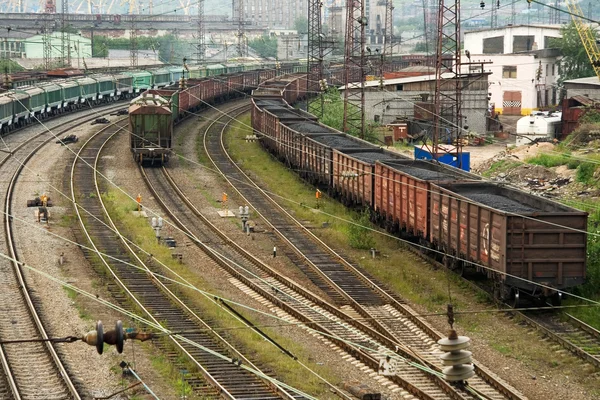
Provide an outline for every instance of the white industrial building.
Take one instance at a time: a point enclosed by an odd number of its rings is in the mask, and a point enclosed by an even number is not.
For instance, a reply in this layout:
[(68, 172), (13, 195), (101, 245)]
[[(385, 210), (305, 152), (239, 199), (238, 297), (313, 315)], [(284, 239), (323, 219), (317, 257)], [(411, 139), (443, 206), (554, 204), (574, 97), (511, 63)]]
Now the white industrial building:
[[(424, 130), (430, 129), (432, 120), (434, 107), (433, 101), (436, 83), (436, 75), (424, 75), (384, 80), (382, 89), (379, 81), (369, 81), (365, 83), (365, 118), (383, 125), (389, 124), (399, 119), (411, 121), (415, 124), (420, 124)], [(464, 118), (463, 127), (467, 125), (469, 131), (482, 135), (486, 133), (486, 121), (488, 105), (488, 73), (482, 73), (462, 74), (460, 79), (464, 80), (465, 84), (462, 93), (461, 110)], [(454, 73), (447, 73), (442, 76), (448, 80), (454, 77)], [(340, 87), (341, 92), (346, 88)]]
[[(493, 29), (479, 30), (466, 32), (464, 39), (465, 61), (489, 61), (493, 63), (484, 65), (484, 70), (491, 73), (489, 80), (490, 103), (493, 103), (496, 112), (511, 115), (528, 115), (534, 110), (541, 108), (554, 106), (558, 103), (556, 84), (559, 76), (558, 69), (560, 54), (558, 50), (551, 48), (553, 39), (560, 37), (560, 25), (519, 25)], [(478, 66), (471, 66), (471, 71), (478, 69)]]

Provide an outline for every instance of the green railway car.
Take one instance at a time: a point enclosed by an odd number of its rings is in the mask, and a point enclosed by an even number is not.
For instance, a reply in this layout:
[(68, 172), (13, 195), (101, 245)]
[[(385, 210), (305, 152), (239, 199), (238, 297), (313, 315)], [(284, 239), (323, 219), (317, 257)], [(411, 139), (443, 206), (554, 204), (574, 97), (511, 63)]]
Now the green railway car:
[(129, 119), (130, 145), (135, 161), (141, 164), (152, 164), (161, 165), (167, 162), (171, 151), (171, 144), (173, 128), (172, 106), (168, 100), (158, 95), (150, 93), (145, 93), (130, 102), (129, 111)]
[(93, 75), (89, 77), (93, 79), (97, 82), (98, 101), (113, 101), (115, 96), (116, 90), (116, 82), (115, 78), (111, 75)]
[(116, 91), (116, 97), (123, 96), (127, 98), (131, 96), (133, 92), (133, 77), (129, 75), (123, 74), (117, 74), (112, 77), (115, 79)]
[(25, 120), (29, 118), (30, 113), (29, 111), (30, 97), (28, 93), (11, 91), (10, 90), (11, 96), (15, 101), (13, 103), (13, 116), (14, 118), (13, 123), (20, 124)]
[(139, 93), (148, 89), (152, 87), (152, 74), (147, 71), (137, 71), (133, 72), (124, 72), (125, 75), (130, 75), (133, 79), (133, 83), (132, 81), (134, 93)]
[(10, 92), (0, 94), (0, 131), (3, 133), (7, 132), (8, 130), (12, 128), (13, 114), (13, 99), (9, 96)]
[(307, 64), (300, 64), (293, 67), (293, 72), (296, 73), (307, 73)]
[(189, 77), (193, 79), (203, 78), (207, 76), (207, 73), (206, 66), (202, 65), (197, 65), (199, 66), (195, 66), (189, 67)]
[(207, 65), (207, 76), (216, 76), (221, 75), (226, 73), (226, 69), (224, 65), (218, 64)]
[(243, 64), (237, 63), (229, 63), (224, 65), (226, 70), (226, 73), (234, 73), (243, 72), (244, 68)]
[(62, 87), (54, 83), (48, 83), (39, 87), (45, 92), (46, 98), (46, 108), (45, 113), (55, 113), (63, 107), (63, 92)]
[(46, 108), (47, 98), (46, 94), (43, 89), (33, 86), (24, 86), (14, 90), (18, 93), (22, 93), (29, 96), (29, 105), (30, 117), (33, 117), (34, 115), (44, 113)]
[(171, 83), (171, 77), (170, 73), (168, 69), (161, 69), (153, 71), (152, 72), (152, 87), (154, 88), (158, 88), (170, 85)]
[(183, 75), (184, 77), (185, 75), (185, 79), (189, 79), (189, 72), (184, 69), (184, 67), (172, 67), (174, 68), (169, 68), (170, 77), (172, 84), (178, 84)]
[(75, 80), (79, 86), (80, 90), (80, 95), (81, 103), (89, 102), (92, 103), (96, 102), (98, 93), (98, 85), (95, 79), (87, 77), (83, 78), (79, 78)]
[(61, 87), (63, 99), (63, 103), (62, 107), (65, 108), (69, 106), (74, 106), (80, 104), (80, 98), (81, 92), (80, 87), (76, 81), (70, 80), (65, 80), (61, 81), (57, 81), (57, 85)]

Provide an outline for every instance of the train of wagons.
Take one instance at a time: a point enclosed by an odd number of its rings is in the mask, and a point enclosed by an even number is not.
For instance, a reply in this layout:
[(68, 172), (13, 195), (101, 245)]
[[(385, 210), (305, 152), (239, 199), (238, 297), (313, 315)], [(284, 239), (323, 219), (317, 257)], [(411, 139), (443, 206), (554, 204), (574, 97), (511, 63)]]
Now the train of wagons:
[[(153, 85), (130, 102), (129, 113), (130, 147), (136, 162), (148, 165), (161, 165), (167, 162), (171, 151), (171, 142), (174, 124), (188, 116), (211, 104), (248, 94), (264, 82), (286, 74), (306, 72), (306, 63), (283, 63), (277, 62), (270, 65), (254, 65), (253, 69), (247, 66), (218, 71), (223, 74), (212, 73), (198, 77), (191, 69), (189, 74), (174, 76), (169, 85)], [(332, 64), (329, 69), (329, 81), (341, 84), (343, 77), (343, 65)], [(288, 99), (291, 103), (296, 101), (306, 93), (305, 81), (303, 81), (304, 87), (295, 87), (295, 92), (288, 86), (285, 96), (295, 96)], [(415, 60), (396, 59), (388, 64), (387, 69), (398, 70)]]
[(460, 272), (467, 268), (484, 273), (492, 281), (494, 294), (497, 298), (517, 305), (524, 294), (546, 301), (561, 302), (561, 291), (571, 289), (585, 282), (586, 264), (587, 213), (563, 205), (498, 183), (483, 182), (478, 176), (430, 161), (409, 159), (333, 129), (318, 122), (315, 116), (289, 106), (304, 95), (306, 74), (267, 82), (253, 92), (251, 116), (253, 129), (264, 147), (305, 179), (348, 205), (369, 209), (374, 221), (393, 233), (421, 244), (422, 248), (443, 255), (447, 266)]
[(200, 79), (257, 70), (278, 70), (282, 72), (292, 72), (301, 70), (303, 66), (296, 63), (258, 62), (247, 62), (184, 67), (173, 67), (151, 70), (137, 70), (111, 74), (95, 74), (64, 79), (40, 80), (36, 77), (30, 81), (23, 79), (10, 83), (13, 88), (0, 94), (0, 133), (5, 134), (15, 129), (36, 121), (84, 107), (92, 106), (113, 101), (132, 98), (147, 90), (161, 88), (176, 84), (181, 78)]

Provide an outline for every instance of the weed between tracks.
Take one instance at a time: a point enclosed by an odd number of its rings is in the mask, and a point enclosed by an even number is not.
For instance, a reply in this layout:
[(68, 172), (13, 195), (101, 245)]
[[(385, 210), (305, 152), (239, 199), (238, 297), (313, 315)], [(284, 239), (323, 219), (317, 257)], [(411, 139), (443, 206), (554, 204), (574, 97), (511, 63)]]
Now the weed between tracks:
[[(314, 226), (321, 227), (323, 222), (329, 223), (327, 228), (311, 230), (319, 237), (335, 249), (357, 262), (361, 267), (411, 303), (419, 306), (427, 313), (445, 313), (447, 303), (453, 303), (456, 314), (456, 329), (462, 334), (472, 336), (474, 343), (489, 352), (490, 347), (496, 353), (490, 357), (497, 362), (496, 370), (508, 370), (501, 358), (518, 360), (526, 366), (527, 373), (545, 375), (575, 380), (590, 389), (590, 393), (596, 393), (600, 383), (600, 377), (568, 353), (549, 352), (547, 343), (538, 340), (525, 328), (521, 328), (494, 311), (495, 307), (481, 293), (473, 293), (469, 286), (451, 272), (434, 270), (430, 265), (403, 249), (405, 245), (398, 240), (383, 234), (373, 234), (374, 245), (381, 253), (380, 257), (372, 259), (368, 251), (354, 249), (349, 246), (348, 223), (343, 221), (358, 220), (359, 213), (349, 211), (339, 203), (324, 195), (319, 210), (315, 209), (315, 189), (301, 180), (295, 172), (287, 169), (278, 161), (264, 151), (258, 142), (249, 143), (243, 140), (247, 133), (235, 125), (228, 134), (226, 142), (230, 153), (236, 162), (260, 181), (261, 188), (276, 194), (275, 199), (299, 220), (306, 221)], [(447, 326), (445, 315), (430, 318), (445, 330)], [(509, 161), (495, 167), (502, 170), (514, 167), (513, 163)], [(250, 124), (250, 116), (245, 116), (237, 125)], [(461, 311), (479, 311), (479, 313), (460, 314)], [(474, 356), (478, 356), (476, 346)]]
[[(131, 213), (138, 205), (119, 191), (108, 190), (103, 196), (107, 209), (114, 221), (118, 223), (122, 233), (147, 252), (153, 255), (152, 269), (180, 282), (186, 281), (196, 289), (180, 286), (168, 285), (177, 295), (182, 295), (186, 304), (212, 326), (214, 330), (247, 353), (249, 358), (255, 360), (259, 367), (278, 372), (277, 378), (290, 385), (321, 399), (330, 399), (337, 398), (323, 387), (320, 380), (304, 371), (298, 373), (299, 365), (253, 331), (245, 326), (213, 301), (214, 296), (219, 296), (219, 290), (210, 286), (193, 271), (193, 265), (180, 264), (172, 258), (171, 251), (167, 247), (157, 243), (154, 232), (150, 225), (149, 218), (138, 218)], [(311, 359), (309, 351), (265, 325), (274, 325), (282, 323), (262, 316), (257, 318), (251, 312), (236, 305), (232, 305), (268, 335), (301, 360)], [(160, 365), (159, 372), (170, 378), (172, 386), (181, 393), (181, 378), (175, 369), (166, 367), (158, 356), (154, 361)], [(326, 366), (313, 366), (313, 370), (330, 381), (333, 375)], [(189, 364), (188, 371), (195, 371), (194, 367)], [(147, 255), (140, 257), (145, 260)], [(167, 266), (172, 272), (167, 271)]]

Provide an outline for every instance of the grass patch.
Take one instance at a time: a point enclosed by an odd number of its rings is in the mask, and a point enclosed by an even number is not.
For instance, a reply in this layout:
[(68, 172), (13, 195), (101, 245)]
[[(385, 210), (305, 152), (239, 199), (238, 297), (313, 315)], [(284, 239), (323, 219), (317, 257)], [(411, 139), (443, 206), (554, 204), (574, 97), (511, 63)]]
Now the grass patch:
[[(539, 371), (547, 370), (552, 355), (547, 353), (547, 344), (532, 339), (524, 329), (517, 326), (507, 329), (508, 320), (495, 313), (470, 313), (460, 314), (460, 310), (495, 309), (486, 295), (473, 292), (469, 285), (465, 284), (455, 275), (445, 272), (433, 270), (429, 264), (404, 251), (402, 243), (398, 239), (374, 234), (374, 247), (380, 250), (381, 257), (372, 259), (367, 251), (348, 247), (347, 224), (339, 219), (352, 220), (354, 213), (324, 195), (321, 204), (321, 209), (316, 212), (306, 212), (306, 208), (315, 206), (314, 189), (299, 179), (295, 172), (289, 170), (267, 153), (256, 143), (242, 143), (236, 131), (230, 131), (226, 141), (233, 158), (246, 170), (259, 179), (262, 188), (275, 193), (280, 204), (299, 219), (317, 226), (325, 219), (331, 223), (330, 228), (312, 230), (316, 235), (359, 265), (408, 301), (423, 306), (430, 312), (444, 313), (448, 302), (453, 303), (456, 314), (457, 328), (461, 334), (474, 334), (496, 344), (494, 348), (500, 353), (522, 361), (530, 367)], [(503, 160), (493, 165), (486, 175), (507, 171), (521, 165), (519, 161)], [(583, 368), (578, 370), (581, 374), (581, 382), (590, 390), (597, 386), (599, 380)], [(566, 356), (556, 361), (561, 366), (573, 368), (577, 361), (574, 357)], [(248, 124), (247, 118), (242, 122)]]
[(499, 173), (507, 172), (508, 171), (519, 166), (521, 162), (506, 159), (505, 160), (501, 160), (492, 164), (487, 170), (483, 172), (483, 176), (488, 177), (488, 178)]
[(567, 155), (561, 154), (552, 154), (542, 153), (532, 157), (526, 158), (525, 162), (529, 164), (535, 165), (539, 165), (544, 167), (549, 168), (555, 167), (563, 165), (568, 165), (570, 169), (576, 168), (578, 163), (578, 162)]
[[(274, 348), (270, 343), (253, 331), (244, 327), (239, 321), (214, 302), (212, 296), (205, 296), (196, 290), (182, 287), (175, 287), (175, 293), (185, 296), (187, 303), (206, 320), (211, 321), (218, 333), (219, 326), (227, 330), (228, 339), (257, 359), (261, 365), (266, 365), (268, 369), (277, 371), (280, 379), (293, 386), (322, 399), (332, 399), (337, 398), (323, 386), (321, 381), (311, 374), (298, 374), (298, 363)], [(135, 202), (120, 192), (110, 191), (103, 194), (103, 198), (113, 219), (119, 223), (123, 233), (146, 251), (152, 254), (155, 259), (163, 263), (196, 287), (211, 293), (218, 294), (218, 289), (212, 288), (198, 276), (189, 270), (192, 267), (181, 264), (171, 258), (171, 251), (165, 246), (157, 244), (154, 233), (147, 218), (140, 218), (133, 215), (130, 211)], [(280, 344), (305, 362), (311, 358), (311, 351), (302, 348), (299, 344), (269, 328), (261, 328), (264, 332)], [(311, 368), (327, 379), (335, 382), (335, 375), (324, 365), (312, 364)], [(174, 274), (166, 271), (160, 267), (158, 262), (153, 262), (153, 269), (161, 269), (161, 272), (173, 278), (177, 278)], [(272, 319), (262, 321), (254, 321), (256, 325), (274, 324)], [(253, 315), (246, 315), (249, 319), (253, 320)], [(245, 314), (249, 313), (244, 310), (237, 310)]]

